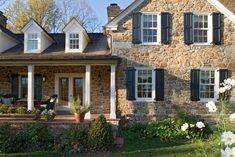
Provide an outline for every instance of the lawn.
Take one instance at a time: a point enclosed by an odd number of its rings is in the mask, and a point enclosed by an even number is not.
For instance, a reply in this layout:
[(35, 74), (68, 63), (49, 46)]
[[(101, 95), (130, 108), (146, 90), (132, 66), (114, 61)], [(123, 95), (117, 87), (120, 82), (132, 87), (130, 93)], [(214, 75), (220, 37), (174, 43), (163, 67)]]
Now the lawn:
[(66, 154), (68, 155), (63, 154), (48, 152), (23, 153), (12, 154), (6, 155), (0, 155), (0, 157), (32, 157), (30, 156), (37, 157), (57, 157), (70, 156), (68, 157), (75, 156), (80, 156), (78, 157), (85, 156), (100, 156), (121, 157), (179, 157), (177, 156), (184, 157), (203, 157), (203, 154), (201, 154), (199, 148), (203, 147), (206, 148), (207, 155), (205, 156), (210, 157), (220, 156), (220, 150), (219, 146), (215, 144), (215, 141), (211, 142), (198, 143), (188, 144), (176, 142), (163, 142), (156, 140), (148, 140), (144, 139), (146, 140), (132, 141), (127, 141), (124, 146), (121, 150), (111, 155), (107, 155), (111, 153), (85, 154), (76, 155)]

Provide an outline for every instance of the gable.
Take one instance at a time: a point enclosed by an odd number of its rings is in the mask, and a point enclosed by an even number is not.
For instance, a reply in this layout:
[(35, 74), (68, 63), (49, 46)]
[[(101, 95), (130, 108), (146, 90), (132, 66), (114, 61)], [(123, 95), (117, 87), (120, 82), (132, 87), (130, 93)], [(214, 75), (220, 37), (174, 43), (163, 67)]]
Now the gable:
[[(125, 9), (116, 17), (105, 25), (107, 30), (117, 30), (118, 26), (118, 23), (139, 7), (145, 2), (147, 6), (149, 4), (158, 3), (154, 1), (156, 0), (136, 0)], [(234, 23), (235, 23), (235, 16), (233, 12), (232, 12), (227, 8), (220, 2), (217, 0), (208, 0), (203, 2), (207, 3), (208, 2), (211, 6), (217, 9), (217, 11), (221, 12), (222, 13), (230, 20)], [(192, 7), (187, 10), (183, 7), (185, 11), (187, 11), (195, 9), (194, 6), (190, 6)], [(167, 9), (169, 7), (167, 6), (163, 8), (167, 8), (164, 10), (161, 11), (171, 11)], [(180, 4), (182, 3), (186, 5), (185, 6), (189, 3), (182, 2), (178, 2), (178, 4)], [(200, 8), (202, 8), (205, 6), (203, 5), (202, 4)], [(165, 4), (169, 2), (167, 2), (162, 5), (167, 5)], [(201, 3), (197, 2), (195, 3), (199, 4)], [(223, 1), (227, 1), (225, 0), (220, 0)], [(231, 0), (226, 0), (229, 1)]]

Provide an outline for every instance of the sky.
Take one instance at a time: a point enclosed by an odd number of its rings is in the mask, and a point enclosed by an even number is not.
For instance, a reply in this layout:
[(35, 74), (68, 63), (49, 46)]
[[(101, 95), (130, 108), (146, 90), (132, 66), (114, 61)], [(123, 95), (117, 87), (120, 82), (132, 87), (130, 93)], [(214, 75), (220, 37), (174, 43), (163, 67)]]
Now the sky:
[[(101, 21), (102, 25), (105, 25), (107, 22), (107, 6), (108, 6), (112, 3), (117, 3), (122, 9), (125, 8), (135, 0), (85, 0), (93, 9), (97, 16), (100, 21)], [(4, 11), (4, 7), (5, 7), (9, 4), (14, 2), (14, 0), (6, 0), (6, 2), (4, 6), (0, 7), (0, 10), (3, 11)], [(59, 0), (61, 1), (63, 0)]]

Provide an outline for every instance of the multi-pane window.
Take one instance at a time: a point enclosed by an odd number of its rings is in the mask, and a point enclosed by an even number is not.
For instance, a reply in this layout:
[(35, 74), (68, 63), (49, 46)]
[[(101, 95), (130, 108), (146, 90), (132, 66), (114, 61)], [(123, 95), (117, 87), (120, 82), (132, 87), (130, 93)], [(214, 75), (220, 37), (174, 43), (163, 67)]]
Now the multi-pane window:
[(72, 49), (79, 49), (79, 34), (69, 34), (69, 48)]
[(28, 47), (28, 50), (37, 50), (38, 48), (38, 34), (36, 33), (32, 33), (28, 34), (28, 45), (27, 43)]
[(207, 43), (208, 41), (208, 33), (209, 29), (208, 24), (208, 15), (195, 15), (195, 13), (193, 18), (194, 38), (194, 43)]
[(28, 84), (28, 80), (27, 76), (21, 76), (21, 90), (20, 88), (21, 92), (21, 98), (27, 98), (27, 92), (28, 86), (27, 88)]
[(137, 98), (152, 98), (152, 90), (153, 86), (152, 81), (152, 70), (150, 69), (138, 69), (137, 72)]
[(215, 70), (200, 70), (200, 98), (215, 98), (215, 88), (216, 84), (215, 75)]
[(143, 43), (155, 43), (159, 40), (157, 39), (158, 31), (158, 14), (143, 14), (142, 21), (143, 21), (142, 24), (142, 37)]

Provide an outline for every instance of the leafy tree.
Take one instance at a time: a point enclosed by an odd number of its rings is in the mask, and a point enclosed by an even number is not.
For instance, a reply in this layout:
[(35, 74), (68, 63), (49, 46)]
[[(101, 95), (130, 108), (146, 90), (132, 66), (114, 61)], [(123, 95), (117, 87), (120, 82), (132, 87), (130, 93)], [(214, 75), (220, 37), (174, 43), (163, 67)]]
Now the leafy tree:
[(12, 31), (17, 32), (19, 32), (30, 19), (31, 18), (35, 19), (42, 27), (48, 31), (52, 31), (56, 29), (54, 24), (60, 17), (60, 12), (54, 0), (29, 0), (26, 2), (19, 0), (15, 0), (15, 2), (13, 3), (8, 5), (5, 10), (5, 14), (8, 18), (9, 22), (9, 27)]

